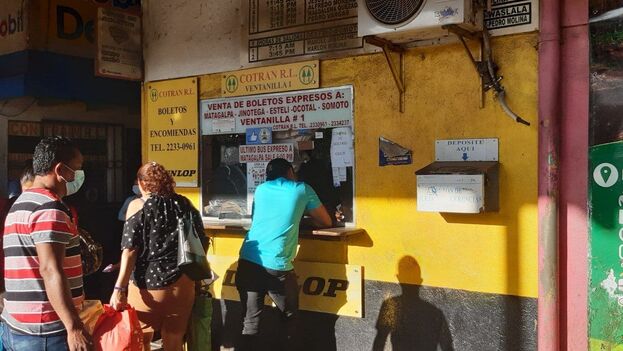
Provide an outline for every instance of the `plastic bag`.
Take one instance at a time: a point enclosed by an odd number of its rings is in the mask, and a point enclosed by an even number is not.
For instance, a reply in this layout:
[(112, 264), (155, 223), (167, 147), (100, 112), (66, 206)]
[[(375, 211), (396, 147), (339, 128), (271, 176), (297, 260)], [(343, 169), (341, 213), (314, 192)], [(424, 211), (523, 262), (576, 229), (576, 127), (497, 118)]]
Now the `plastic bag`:
[(197, 295), (195, 299), (190, 319), (188, 325), (186, 340), (186, 351), (207, 351), (211, 350), (211, 331), (212, 309), (212, 298), (208, 294), (204, 295)]
[(124, 311), (117, 311), (109, 305), (104, 305), (104, 312), (98, 319), (93, 335), (93, 341), (96, 351), (143, 351), (143, 335), (138, 317), (135, 309), (128, 305)]
[(89, 335), (93, 335), (94, 330), (100, 316), (104, 313), (104, 309), (101, 301), (97, 300), (84, 300), (82, 308), (79, 312), (79, 316), (87, 331)]

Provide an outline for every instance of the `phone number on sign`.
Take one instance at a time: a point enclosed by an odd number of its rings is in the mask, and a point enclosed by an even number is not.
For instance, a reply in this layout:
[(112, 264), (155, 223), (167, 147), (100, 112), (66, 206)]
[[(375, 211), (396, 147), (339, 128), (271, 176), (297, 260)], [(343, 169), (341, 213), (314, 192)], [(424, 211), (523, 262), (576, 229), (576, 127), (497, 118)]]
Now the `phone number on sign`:
[(176, 151), (195, 150), (196, 148), (196, 144), (194, 143), (168, 143), (167, 142), (165, 151)]

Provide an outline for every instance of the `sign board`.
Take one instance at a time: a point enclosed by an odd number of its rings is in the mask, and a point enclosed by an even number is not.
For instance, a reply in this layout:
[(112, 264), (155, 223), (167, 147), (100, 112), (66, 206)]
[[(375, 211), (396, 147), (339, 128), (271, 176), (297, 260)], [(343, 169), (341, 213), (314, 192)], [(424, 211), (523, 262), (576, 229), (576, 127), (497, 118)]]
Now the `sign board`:
[(96, 75), (112, 78), (135, 80), (142, 80), (143, 73), (142, 66), (141, 17), (139, 16), (108, 8), (99, 8), (97, 20), (97, 44), (96, 67)]
[[(354, 265), (298, 261), (294, 260), (294, 269), (298, 278), (299, 292), (299, 308), (302, 310), (319, 312), (363, 318), (363, 310), (362, 285), (363, 280), (362, 267)], [(211, 267), (220, 278), (214, 284), (214, 298), (239, 301), (239, 296), (235, 284), (235, 279), (238, 257), (209, 255), (208, 257)], [(269, 297), (265, 302), (270, 303)]]
[(198, 133), (197, 104), (197, 82), (195, 78), (187, 78), (167, 81), (146, 83), (143, 93), (146, 94), (147, 131), (145, 131), (147, 140), (147, 161), (155, 161), (162, 164), (174, 177), (178, 187), (196, 187), (198, 183), (198, 143), (199, 137)]
[(243, 34), (242, 63), (251, 63), (309, 55), (342, 52), (363, 53), (363, 39), (357, 35), (357, 0), (328, 1), (324, 0), (284, 0), (280, 1), (244, 0), (242, 13), (248, 14), (242, 30)]
[[(331, 88), (276, 94), (270, 94), (242, 97), (201, 100), (202, 135), (207, 135), (237, 133), (242, 134), (249, 128), (269, 127), (274, 131), (280, 131), (294, 129), (310, 129), (340, 127), (350, 126), (352, 122), (353, 106), (353, 99), (352, 86), (342, 86), (344, 87)], [(227, 125), (229, 131), (224, 131), (223, 125)]]
[(248, 128), (246, 131), (246, 145), (268, 144), (272, 144), (272, 128), (262, 127), (264, 128)]
[(437, 175), (417, 175), (417, 210), (425, 212), (475, 213), (481, 212), (484, 208), (484, 175), (450, 174), (439, 174)]
[(623, 142), (620, 141), (591, 147), (589, 151), (589, 201), (590, 251), (589, 314), (589, 335), (592, 346), (591, 350), (617, 350), (622, 347), (621, 338), (623, 334), (623, 324), (619, 323), (623, 318), (623, 160)]
[[(115, 0), (99, 0), (95, 1), (73, 0), (51, 0), (47, 2), (33, 1), (34, 6), (40, 6), (40, 11), (47, 11), (47, 24), (47, 31), (43, 30), (39, 33), (32, 33), (38, 35), (43, 35), (47, 32), (47, 38), (35, 38), (35, 42), (43, 47), (36, 47), (36, 49), (44, 49), (52, 52), (74, 56), (93, 58), (96, 56), (96, 41), (97, 29), (96, 24), (99, 7), (113, 8), (128, 13), (140, 14), (140, 4), (138, 0), (119, 1)], [(43, 7), (44, 3), (48, 5)]]
[(223, 73), (221, 77), (221, 91), (223, 97), (250, 95), (317, 88), (319, 87), (319, 61), (315, 60), (281, 65), (256, 68), (227, 72)]
[(239, 163), (260, 162), (269, 162), (274, 159), (278, 158), (282, 158), (292, 162), (294, 161), (294, 144), (268, 144), (264, 145), (240, 145), (239, 150)]
[(437, 140), (435, 146), (435, 157), (437, 161), (498, 161), (498, 138), (488, 138), (486, 139), (461, 139)]
[(27, 48), (28, 22), (29, 17), (28, 10), (29, 3), (22, 0), (2, 0), (0, 3), (0, 55), (3, 55), (24, 50)]
[(492, 35), (502, 35), (536, 31), (539, 27), (539, 0), (492, 0), (492, 11), (485, 11), (485, 26), (491, 31)]

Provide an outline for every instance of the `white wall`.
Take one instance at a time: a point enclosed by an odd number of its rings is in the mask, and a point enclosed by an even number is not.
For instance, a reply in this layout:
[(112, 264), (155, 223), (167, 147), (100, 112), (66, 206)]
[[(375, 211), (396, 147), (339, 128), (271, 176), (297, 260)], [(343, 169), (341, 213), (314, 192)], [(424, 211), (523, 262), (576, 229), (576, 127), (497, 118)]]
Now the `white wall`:
[(145, 81), (150, 81), (197, 75), (232, 70), (240, 68), (241, 28), (240, 0), (143, 0), (143, 44), (145, 67)]

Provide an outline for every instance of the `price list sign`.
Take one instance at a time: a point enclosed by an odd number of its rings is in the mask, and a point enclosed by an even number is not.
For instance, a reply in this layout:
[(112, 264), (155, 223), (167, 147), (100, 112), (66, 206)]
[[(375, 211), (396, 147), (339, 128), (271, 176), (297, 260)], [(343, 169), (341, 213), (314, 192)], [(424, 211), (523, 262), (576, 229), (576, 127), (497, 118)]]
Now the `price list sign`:
[(243, 50), (246, 54), (243, 59), (250, 63), (313, 54), (324, 54), (347, 50), (363, 50), (363, 39), (357, 36), (357, 0), (249, 0), (244, 3), (248, 6), (248, 16), (244, 33), (244, 46)]

